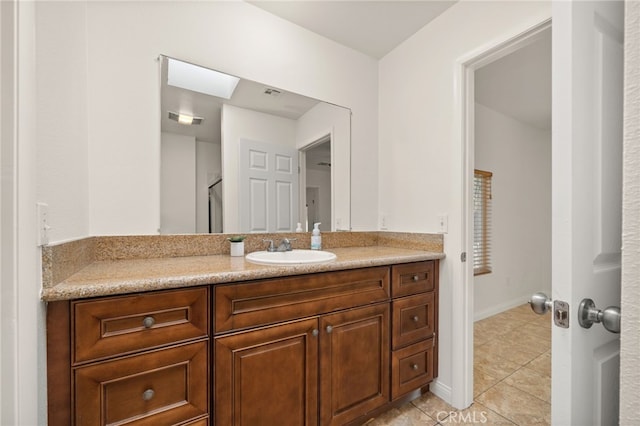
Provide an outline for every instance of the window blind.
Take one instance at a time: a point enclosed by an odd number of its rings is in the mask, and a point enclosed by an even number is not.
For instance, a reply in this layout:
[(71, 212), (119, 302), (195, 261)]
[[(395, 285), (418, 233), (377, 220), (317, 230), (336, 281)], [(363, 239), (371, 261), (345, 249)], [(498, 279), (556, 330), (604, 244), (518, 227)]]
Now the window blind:
[(473, 214), (474, 238), (473, 246), (474, 250), (473, 255), (473, 259), (474, 275), (486, 274), (492, 272), (491, 259), (491, 208), (492, 192), (491, 188), (492, 178), (492, 173), (487, 171), (479, 170), (474, 170)]

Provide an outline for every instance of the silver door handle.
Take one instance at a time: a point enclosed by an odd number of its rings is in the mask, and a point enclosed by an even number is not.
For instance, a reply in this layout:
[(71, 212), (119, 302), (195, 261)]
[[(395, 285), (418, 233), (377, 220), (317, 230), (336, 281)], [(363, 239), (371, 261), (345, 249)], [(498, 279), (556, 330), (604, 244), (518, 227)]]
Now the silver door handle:
[(578, 310), (578, 316), (579, 324), (584, 328), (590, 328), (595, 323), (602, 323), (605, 329), (613, 333), (620, 333), (621, 311), (619, 307), (611, 306), (608, 307), (603, 310), (597, 309), (592, 299), (586, 298), (581, 301)]
[(534, 294), (533, 294), (531, 298), (528, 303), (529, 303), (532, 310), (537, 314), (542, 315), (553, 308), (553, 302), (545, 293), (539, 292)]

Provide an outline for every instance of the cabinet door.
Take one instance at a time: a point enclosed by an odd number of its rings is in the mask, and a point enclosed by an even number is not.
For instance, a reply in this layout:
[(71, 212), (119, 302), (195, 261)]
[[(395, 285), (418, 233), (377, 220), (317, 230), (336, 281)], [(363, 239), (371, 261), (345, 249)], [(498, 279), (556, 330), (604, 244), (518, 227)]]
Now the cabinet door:
[(215, 338), (215, 425), (242, 425), (246, 426), (267, 425), (317, 425), (318, 329), (318, 320), (315, 318), (306, 320)]
[(324, 316), (321, 318), (320, 341), (320, 416), (322, 425), (342, 425), (388, 402), (389, 398), (389, 378), (390, 374), (389, 351), (389, 304), (385, 303)]

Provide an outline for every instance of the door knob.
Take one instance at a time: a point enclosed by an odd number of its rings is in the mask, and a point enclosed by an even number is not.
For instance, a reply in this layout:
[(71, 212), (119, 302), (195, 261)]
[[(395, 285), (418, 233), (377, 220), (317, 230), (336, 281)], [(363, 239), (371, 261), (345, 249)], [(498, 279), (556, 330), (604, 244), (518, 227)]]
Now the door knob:
[(605, 329), (613, 333), (620, 333), (620, 328), (621, 312), (619, 307), (611, 306), (608, 307), (603, 310), (597, 309), (592, 299), (586, 298), (581, 301), (578, 310), (578, 316), (579, 324), (584, 328), (590, 328), (595, 323), (602, 323)]
[(534, 294), (533, 294), (531, 298), (528, 303), (530, 304), (532, 310), (537, 314), (542, 315), (553, 308), (553, 303), (551, 299), (547, 297), (546, 293), (539, 292)]

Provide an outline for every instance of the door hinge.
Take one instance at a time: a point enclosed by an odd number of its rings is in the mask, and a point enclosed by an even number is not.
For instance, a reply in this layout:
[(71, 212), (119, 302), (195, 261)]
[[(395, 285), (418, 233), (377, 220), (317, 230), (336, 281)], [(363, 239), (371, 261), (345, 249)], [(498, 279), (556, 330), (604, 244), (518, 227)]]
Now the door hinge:
[(467, 254), (466, 252), (462, 252), (460, 256), (461, 262), (466, 262), (467, 258)]

